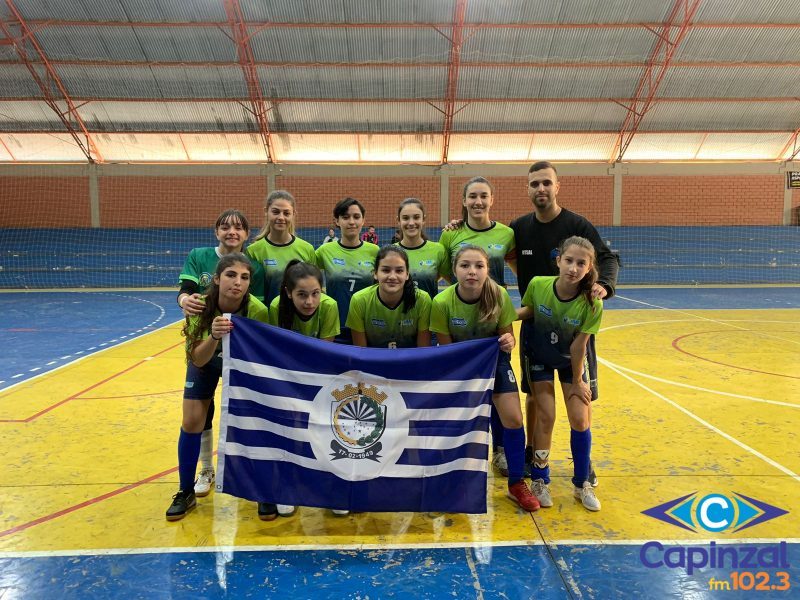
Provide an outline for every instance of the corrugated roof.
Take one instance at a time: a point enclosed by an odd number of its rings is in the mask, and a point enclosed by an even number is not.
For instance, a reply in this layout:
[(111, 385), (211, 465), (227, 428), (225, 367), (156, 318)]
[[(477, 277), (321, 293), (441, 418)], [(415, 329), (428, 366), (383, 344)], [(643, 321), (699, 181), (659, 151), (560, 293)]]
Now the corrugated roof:
[(86, 157), (80, 149), (70, 134), (66, 133), (23, 133), (19, 134), (9, 133), (1, 133), (0, 137), (15, 161), (24, 162), (54, 161), (65, 162), (69, 161), (86, 162)]
[(760, 0), (749, 2), (733, 2), (729, 0), (702, 0), (695, 16), (694, 22), (721, 23), (800, 23), (800, 4), (794, 0)]
[(49, 105), (42, 101), (22, 101), (18, 102), (0, 102), (0, 127), (6, 131), (66, 131), (64, 125)]
[(577, 22), (584, 23), (599, 23), (620, 22), (624, 23), (661, 22), (669, 11), (670, 3), (654, 2), (644, 2), (636, 0), (619, 0), (615, 2), (596, 2), (596, 0), (565, 0), (549, 2), (538, 2), (527, 0), (470, 0), (467, 6), (467, 22), (486, 22), (501, 23), (518, 22), (563, 23)]
[(673, 67), (669, 68), (658, 92), (658, 97), (714, 97), (731, 98), (778, 97), (795, 97), (800, 95), (800, 66), (746, 67)]
[(690, 103), (672, 102), (656, 103), (643, 120), (641, 130), (663, 131), (668, 130), (707, 131), (724, 130), (792, 130), (800, 126), (800, 100), (790, 102), (694, 102)]
[(787, 134), (783, 133), (764, 134), (760, 133), (742, 133), (730, 134), (711, 133), (707, 136), (697, 154), (696, 159), (701, 160), (772, 160), (777, 159), (787, 141)]
[(258, 131), (258, 126), (246, 103), (224, 102), (205, 102), (201, 103), (181, 102), (101, 102), (95, 101), (82, 105), (79, 111), (84, 121), (91, 130), (111, 132), (138, 131), (215, 132), (249, 132)]
[(461, 131), (567, 131), (618, 130), (625, 117), (625, 109), (615, 103), (562, 102), (540, 103), (478, 103), (468, 104), (454, 117), (454, 131)]
[(15, 0), (15, 4), (26, 18), (32, 20), (65, 20), (166, 22), (183, 21), (224, 21), (226, 18), (222, 2), (176, 2), (172, 0), (107, 0), (100, 2), (93, 0)]
[(373, 23), (396, 22), (427, 22), (442, 23), (451, 21), (455, 4), (454, 0), (419, 1), (375, 0), (349, 0), (345, 2), (336, 2), (312, 0), (293, 0), (289, 2), (263, 2), (263, 0), (239, 0), (246, 19), (253, 21), (299, 22)]
[(692, 29), (679, 46), (674, 57), (675, 62), (690, 61), (769, 62), (796, 61), (800, 58), (800, 31), (796, 28), (776, 28), (739, 29), (724, 29), (720, 28)]
[(283, 131), (297, 131), (320, 132), (328, 131), (441, 133), (443, 126), (443, 114), (428, 104), (422, 103), (335, 103), (288, 102), (278, 104), (268, 114), (271, 130), (276, 132)]

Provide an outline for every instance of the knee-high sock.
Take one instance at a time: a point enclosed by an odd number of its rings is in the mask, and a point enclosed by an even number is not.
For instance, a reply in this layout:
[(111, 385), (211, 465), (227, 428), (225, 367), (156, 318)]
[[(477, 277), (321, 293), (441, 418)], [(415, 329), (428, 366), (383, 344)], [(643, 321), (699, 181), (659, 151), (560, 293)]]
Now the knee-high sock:
[(188, 433), (181, 429), (178, 444), (178, 451), (179, 471), (180, 489), (184, 491), (188, 491), (193, 489), (194, 482), (201, 442), (201, 433)]
[(199, 459), (203, 469), (214, 469), (213, 456), (213, 431), (210, 429), (205, 429), (201, 435), (201, 442)]
[(212, 398), (207, 410), (206, 421), (204, 426), (204, 430), (210, 430), (212, 429), (214, 414), (215, 416), (215, 403), (213, 398)]
[(496, 407), (492, 403), (491, 408), (491, 428), (493, 449), (495, 449), (499, 446), (504, 446), (504, 428), (501, 421)]
[(588, 480), (590, 469), (590, 461), (592, 437), (590, 429), (583, 431), (577, 431), (573, 429), (571, 431), (570, 444), (573, 458), (574, 468), (573, 484), (577, 487), (582, 487), (584, 482)]
[(504, 428), (503, 443), (507, 460), (509, 473), (508, 480), (509, 486), (524, 478), (524, 459), (525, 437), (524, 428), (520, 427), (516, 429)]

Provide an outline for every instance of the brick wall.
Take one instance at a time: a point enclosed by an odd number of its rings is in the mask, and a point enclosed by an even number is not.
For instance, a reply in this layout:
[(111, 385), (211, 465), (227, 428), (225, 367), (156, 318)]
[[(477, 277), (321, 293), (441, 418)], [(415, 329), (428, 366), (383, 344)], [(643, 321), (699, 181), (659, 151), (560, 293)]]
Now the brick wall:
[(622, 225), (773, 225), (782, 223), (785, 179), (780, 175), (749, 175), (742, 176), (624, 176), (622, 187)]
[(91, 227), (91, 220), (89, 198), (89, 180), (85, 177), (22, 177), (13, 176), (0, 178), (0, 227)]

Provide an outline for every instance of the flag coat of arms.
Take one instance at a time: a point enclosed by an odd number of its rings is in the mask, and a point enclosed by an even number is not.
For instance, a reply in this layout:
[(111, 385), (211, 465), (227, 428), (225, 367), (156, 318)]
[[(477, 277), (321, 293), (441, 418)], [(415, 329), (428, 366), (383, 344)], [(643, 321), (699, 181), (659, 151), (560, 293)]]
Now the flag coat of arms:
[(431, 348), (397, 349), (360, 348), (326, 342), (233, 315), (234, 329), (224, 340), (223, 389), (217, 490), (254, 501), (369, 512), (393, 511), (485, 513), (490, 405), (498, 353), (498, 340), (491, 338)]

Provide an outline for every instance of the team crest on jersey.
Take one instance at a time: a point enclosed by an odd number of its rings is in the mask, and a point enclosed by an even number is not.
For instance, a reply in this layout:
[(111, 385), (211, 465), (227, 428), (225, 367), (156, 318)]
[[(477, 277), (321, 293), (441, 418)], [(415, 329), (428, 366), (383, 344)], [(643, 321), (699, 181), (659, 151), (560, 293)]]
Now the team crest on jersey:
[(204, 272), (200, 275), (198, 283), (199, 287), (203, 288), (207, 287), (210, 283), (212, 279), (212, 273)]
[(572, 319), (564, 316), (563, 321), (565, 323), (574, 326), (580, 326), (581, 322), (579, 319)]
[(426, 259), (428, 260), (423, 260), (419, 261), (419, 266), (432, 266), (434, 265), (434, 261), (431, 259)]
[(332, 260), (333, 264), (340, 266), (344, 266), (346, 265), (346, 261), (344, 259), (338, 258), (333, 258)]
[(380, 319), (373, 319), (375, 318), (371, 319), (371, 324), (377, 327), (386, 327), (386, 323), (384, 320)]
[(552, 310), (548, 307), (544, 305), (540, 304), (538, 308), (539, 312), (543, 314), (548, 317), (552, 317)]
[(487, 250), (503, 250), (503, 245), (501, 244), (493, 244), (489, 243), (491, 244), (487, 244)]
[(403, 319), (402, 321), (401, 319), (400, 325), (404, 327), (409, 327), (413, 325), (413, 321), (410, 319)]
[(358, 262), (358, 265), (362, 267), (369, 267), (374, 268), (374, 262), (371, 260), (364, 260)]
[(467, 320), (463, 318), (457, 318), (453, 317), (450, 321), (453, 326), (460, 327), (466, 327), (467, 325)]
[(331, 424), (334, 437), (330, 444), (332, 460), (349, 459), (366, 459), (378, 462), (381, 457), (379, 453), (382, 449), (381, 438), (386, 428), (386, 407), (383, 403), (389, 396), (376, 386), (367, 385), (363, 382), (358, 382), (357, 386), (349, 384), (340, 389), (334, 389), (331, 393), (334, 399), (331, 403)]
[(263, 261), (265, 266), (277, 266), (278, 264), (277, 260), (268, 258)]

